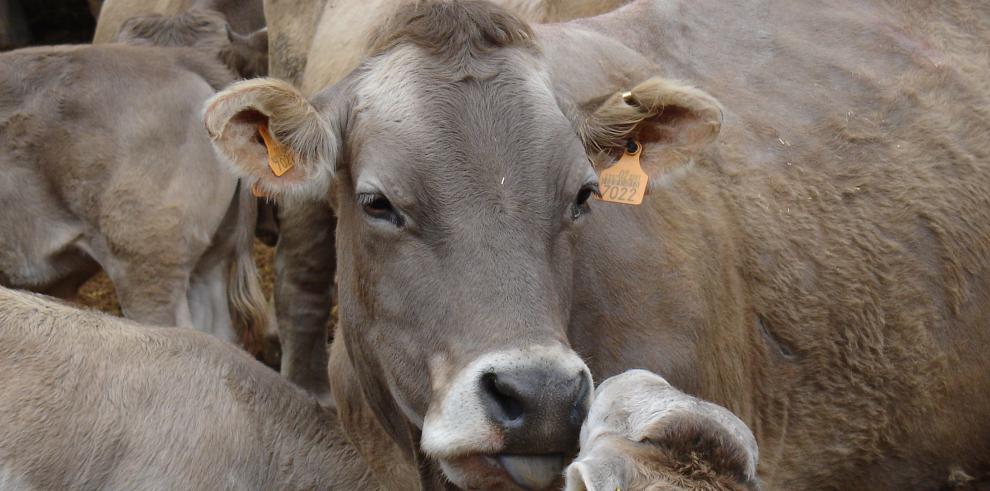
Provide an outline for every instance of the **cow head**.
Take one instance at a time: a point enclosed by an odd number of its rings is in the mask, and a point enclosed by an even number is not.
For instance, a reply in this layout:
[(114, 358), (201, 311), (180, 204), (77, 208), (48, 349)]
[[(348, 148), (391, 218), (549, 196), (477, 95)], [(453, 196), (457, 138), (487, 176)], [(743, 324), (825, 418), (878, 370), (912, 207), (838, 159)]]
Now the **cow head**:
[[(309, 101), (284, 82), (262, 79), (236, 84), (207, 102), (206, 123), (219, 152), (229, 158), (238, 173), (272, 196), (331, 198), (338, 218), (337, 242), (340, 331), (367, 402), (397, 443), (438, 461), (448, 479), (463, 487), (522, 487), (541, 490), (559, 481), (563, 464), (576, 451), (579, 429), (591, 402), (592, 380), (588, 369), (566, 339), (576, 264), (574, 254), (599, 185), (590, 156), (621, 149), (635, 132), (682, 149), (710, 135), (717, 107), (703, 94), (660, 79), (643, 82), (628, 95), (602, 94), (594, 105), (559, 100), (530, 27), (500, 9), (483, 2), (417, 3), (399, 11), (374, 39), (370, 56), (358, 70)], [(274, 175), (268, 161), (272, 159), (293, 164)], [(266, 142), (259, 134), (259, 127), (273, 136)]]
[(268, 40), (267, 29), (263, 28), (247, 35), (238, 34), (230, 28), (223, 14), (209, 9), (192, 8), (173, 16), (151, 14), (132, 17), (124, 22), (114, 38), (115, 42), (137, 45), (145, 45), (171, 47), (189, 47), (211, 52), (233, 72), (243, 77), (253, 77), (267, 74), (268, 56)]
[(596, 392), (596, 399), (581, 432), (581, 454), (567, 469), (567, 491), (609, 491), (632, 489), (676, 491), (681, 490), (741, 491), (759, 489), (756, 473), (758, 451), (756, 441), (750, 430), (740, 419), (723, 407), (694, 398), (677, 390), (659, 376), (644, 370), (631, 370), (602, 382)]

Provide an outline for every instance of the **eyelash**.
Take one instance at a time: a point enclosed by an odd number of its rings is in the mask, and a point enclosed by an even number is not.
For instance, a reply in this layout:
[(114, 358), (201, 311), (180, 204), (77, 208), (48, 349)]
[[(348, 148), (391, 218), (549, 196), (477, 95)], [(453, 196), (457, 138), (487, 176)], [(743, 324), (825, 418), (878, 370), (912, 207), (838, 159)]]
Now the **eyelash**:
[(377, 193), (361, 193), (357, 195), (357, 201), (367, 215), (374, 219), (387, 221), (397, 227), (402, 227), (405, 221), (401, 214), (397, 211), (391, 203), (383, 194)]
[(597, 183), (590, 183), (582, 187), (571, 207), (572, 210), (571, 219), (576, 220), (591, 209), (587, 203), (592, 195), (600, 197), (601, 196), (598, 185)]

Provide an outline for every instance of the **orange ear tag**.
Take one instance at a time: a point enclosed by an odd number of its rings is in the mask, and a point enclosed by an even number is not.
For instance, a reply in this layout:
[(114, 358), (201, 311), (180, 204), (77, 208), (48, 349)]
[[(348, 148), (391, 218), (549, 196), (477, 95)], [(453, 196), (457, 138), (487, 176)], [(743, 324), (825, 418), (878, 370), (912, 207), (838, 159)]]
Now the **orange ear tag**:
[(618, 162), (601, 172), (599, 179), (601, 197), (596, 199), (603, 201), (633, 205), (638, 205), (642, 203), (648, 181), (648, 176), (642, 169), (640, 163), (640, 155), (642, 151), (642, 145), (636, 140), (636, 150), (632, 153), (627, 149)]
[(272, 172), (276, 177), (280, 177), (290, 170), (295, 164), (295, 156), (292, 150), (288, 147), (275, 139), (269, 132), (266, 124), (258, 124), (258, 131), (262, 138), (268, 150), (268, 163)]

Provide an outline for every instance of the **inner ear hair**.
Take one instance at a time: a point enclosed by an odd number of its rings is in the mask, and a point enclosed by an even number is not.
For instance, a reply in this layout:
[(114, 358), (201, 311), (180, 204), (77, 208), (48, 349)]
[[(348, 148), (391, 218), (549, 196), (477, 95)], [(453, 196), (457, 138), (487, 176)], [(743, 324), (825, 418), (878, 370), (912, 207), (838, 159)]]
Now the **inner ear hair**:
[(642, 82), (627, 92), (614, 93), (598, 106), (585, 120), (579, 131), (586, 148), (593, 152), (608, 152), (624, 147), (630, 138), (656, 139), (670, 144), (686, 146), (710, 142), (719, 132), (722, 119), (722, 109), (715, 99), (699, 89), (664, 78), (655, 77)]

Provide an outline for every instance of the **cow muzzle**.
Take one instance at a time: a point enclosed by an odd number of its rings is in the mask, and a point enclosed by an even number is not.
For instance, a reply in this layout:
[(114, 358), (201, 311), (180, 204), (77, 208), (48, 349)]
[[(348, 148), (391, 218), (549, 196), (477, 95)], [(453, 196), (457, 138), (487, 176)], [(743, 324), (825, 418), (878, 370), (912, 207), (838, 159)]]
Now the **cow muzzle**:
[(576, 453), (580, 428), (591, 404), (594, 391), (589, 369), (573, 351), (562, 346), (520, 349), (486, 354), (462, 369), (443, 392), (442, 399), (430, 405), (424, 422), (421, 445), (425, 453), (439, 461), (450, 480), (463, 488), (546, 489), (560, 482), (563, 466)]

